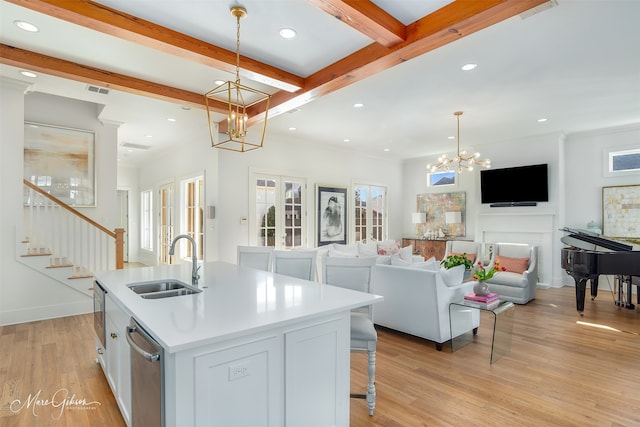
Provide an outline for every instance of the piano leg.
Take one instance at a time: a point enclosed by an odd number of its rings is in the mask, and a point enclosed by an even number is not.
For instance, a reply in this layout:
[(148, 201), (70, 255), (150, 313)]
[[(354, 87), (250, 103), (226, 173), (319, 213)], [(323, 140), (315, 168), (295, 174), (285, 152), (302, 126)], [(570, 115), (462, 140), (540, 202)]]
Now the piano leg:
[(627, 288), (627, 296), (625, 308), (629, 309), (633, 309), (636, 307), (635, 306), (632, 302), (632, 291), (633, 287), (632, 280), (632, 276), (623, 276), (626, 278)]
[(584, 316), (585, 290), (586, 292), (586, 282), (589, 278), (580, 278), (578, 279), (574, 277), (576, 292), (576, 304), (577, 310), (580, 316)]
[(591, 300), (595, 300), (597, 296), (598, 288), (598, 278), (599, 276), (594, 277), (596, 278), (591, 278), (590, 280), (590, 284)]

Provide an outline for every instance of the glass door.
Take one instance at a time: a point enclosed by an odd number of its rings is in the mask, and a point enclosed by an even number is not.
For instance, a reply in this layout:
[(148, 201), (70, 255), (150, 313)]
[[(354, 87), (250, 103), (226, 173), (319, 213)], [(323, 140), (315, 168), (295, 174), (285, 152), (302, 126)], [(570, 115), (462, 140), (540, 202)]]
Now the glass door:
[(270, 246), (279, 249), (289, 249), (306, 246), (306, 216), (305, 199), (306, 183), (304, 179), (275, 175), (254, 174), (252, 181), (253, 209), (252, 221), (250, 225), (251, 243), (260, 246)]

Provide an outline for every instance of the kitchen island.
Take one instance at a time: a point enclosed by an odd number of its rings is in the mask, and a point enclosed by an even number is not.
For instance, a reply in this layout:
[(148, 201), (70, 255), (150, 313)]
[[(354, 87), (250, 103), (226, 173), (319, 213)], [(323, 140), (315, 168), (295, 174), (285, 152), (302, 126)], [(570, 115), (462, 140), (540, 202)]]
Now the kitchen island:
[[(314, 426), (347, 426), (349, 422), (349, 326), (351, 309), (381, 301), (381, 297), (219, 262), (203, 264), (198, 286), (203, 292), (160, 299), (145, 299), (128, 288), (129, 284), (169, 278), (191, 284), (191, 266), (186, 264), (109, 271), (97, 274), (96, 279), (106, 291), (106, 318), (118, 335), (126, 332), (130, 316), (163, 348), (163, 417), (165, 426)], [(106, 358), (102, 363), (124, 417), (129, 425), (131, 402), (137, 397), (126, 378), (129, 371), (126, 341), (120, 340), (117, 351), (107, 325)]]

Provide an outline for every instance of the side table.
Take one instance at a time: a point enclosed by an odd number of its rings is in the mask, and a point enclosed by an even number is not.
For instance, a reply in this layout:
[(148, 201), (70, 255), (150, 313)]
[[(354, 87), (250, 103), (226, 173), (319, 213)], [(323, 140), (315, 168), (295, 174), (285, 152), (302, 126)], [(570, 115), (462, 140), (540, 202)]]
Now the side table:
[(472, 310), (479, 310), (492, 313), (494, 319), (490, 363), (494, 363), (502, 356), (511, 352), (512, 335), (513, 325), (513, 318), (515, 307), (513, 302), (503, 301), (496, 307), (492, 309), (487, 309), (481, 308), (467, 304), (464, 301), (449, 303), (450, 329), (452, 338), (451, 341), (452, 352), (455, 351), (473, 341), (473, 335), (470, 314)]

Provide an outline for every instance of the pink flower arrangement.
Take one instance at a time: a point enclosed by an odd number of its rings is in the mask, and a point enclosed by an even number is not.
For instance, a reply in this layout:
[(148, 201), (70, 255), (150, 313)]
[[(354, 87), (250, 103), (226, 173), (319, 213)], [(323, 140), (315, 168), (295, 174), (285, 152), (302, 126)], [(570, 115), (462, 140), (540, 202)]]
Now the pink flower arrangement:
[(496, 261), (493, 266), (489, 270), (485, 270), (485, 268), (482, 263), (478, 263), (477, 269), (474, 273), (474, 279), (481, 281), (484, 281), (492, 278), (497, 271), (506, 271), (506, 267), (500, 267), (498, 262)]

